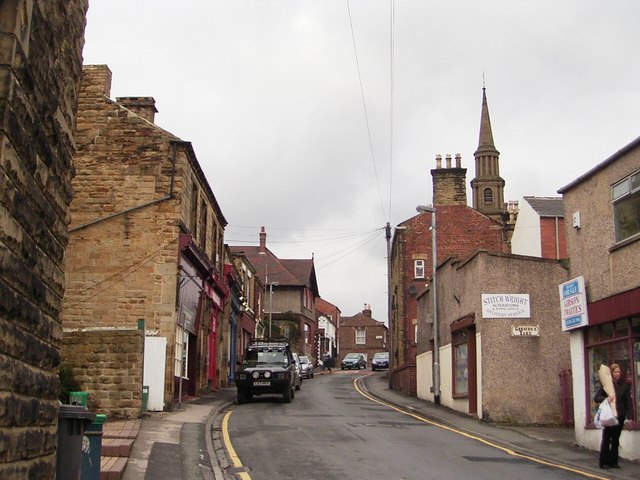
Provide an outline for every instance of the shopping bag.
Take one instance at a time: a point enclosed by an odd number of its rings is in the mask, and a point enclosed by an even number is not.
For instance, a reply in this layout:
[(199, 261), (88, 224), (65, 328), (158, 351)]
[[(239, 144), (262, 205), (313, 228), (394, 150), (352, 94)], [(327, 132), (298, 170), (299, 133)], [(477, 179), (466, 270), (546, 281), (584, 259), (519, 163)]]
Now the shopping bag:
[(614, 398), (614, 402), (610, 406), (614, 417), (618, 416), (617, 415), (615, 400), (615, 391), (611, 374), (610, 369), (607, 365), (602, 364), (599, 368), (598, 372), (599, 378), (601, 384), (603, 389), (608, 396)]
[(604, 428), (618, 425), (618, 420), (613, 414), (609, 401), (606, 398), (599, 406), (594, 419), (594, 423), (596, 428), (600, 429)]

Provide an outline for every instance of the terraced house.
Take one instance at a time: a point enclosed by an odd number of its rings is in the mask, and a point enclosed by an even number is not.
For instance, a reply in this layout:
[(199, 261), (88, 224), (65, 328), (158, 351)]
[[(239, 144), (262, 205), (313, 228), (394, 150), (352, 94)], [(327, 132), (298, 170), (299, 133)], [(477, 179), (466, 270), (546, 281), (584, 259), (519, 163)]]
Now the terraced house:
[(114, 416), (138, 416), (141, 406), (143, 385), (148, 387), (148, 406), (150, 410), (170, 409), (175, 402), (227, 382), (220, 375), (219, 359), (215, 355), (217, 342), (223, 341), (220, 334), (223, 308), (229, 291), (224, 281), (224, 251), (223, 238), (226, 220), (199, 163), (191, 144), (154, 124), (156, 109), (153, 97), (110, 98), (111, 72), (105, 64), (84, 66), (78, 113), (77, 152), (74, 158), (77, 173), (73, 182), (74, 196), (71, 206), (70, 240), (65, 264), (67, 283), (62, 319), (65, 335), (62, 358), (72, 366), (85, 390), (89, 391), (89, 407)]

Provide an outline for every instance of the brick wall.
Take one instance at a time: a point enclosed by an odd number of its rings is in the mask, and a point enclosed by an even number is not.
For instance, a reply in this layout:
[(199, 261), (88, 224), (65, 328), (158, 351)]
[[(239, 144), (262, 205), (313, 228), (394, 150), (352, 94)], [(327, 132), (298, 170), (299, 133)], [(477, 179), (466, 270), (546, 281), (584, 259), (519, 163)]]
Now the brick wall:
[(144, 346), (144, 334), (142, 330), (106, 330), (72, 331), (65, 331), (63, 339), (62, 352), (63, 363), (72, 367), (75, 377), (81, 385), (81, 391), (89, 391), (87, 407), (92, 411), (105, 414), (110, 418), (138, 418), (141, 412)]
[(541, 254), (542, 258), (561, 259), (567, 259), (566, 240), (564, 218), (552, 217), (554, 218), (541, 218), (540, 221), (541, 243)]
[[(338, 366), (347, 353), (366, 353), (368, 366), (370, 366), (374, 353), (380, 352), (389, 351), (388, 340), (388, 330), (384, 323), (377, 321), (371, 317), (371, 311), (365, 309), (364, 311), (351, 317), (347, 316), (342, 317), (340, 329), (339, 356), (336, 360), (336, 366)], [(362, 328), (365, 330), (365, 344), (356, 344), (356, 331)]]
[(57, 406), (59, 351), (62, 333), (58, 319), (64, 290), (63, 258), (67, 239), (68, 206), (71, 199), (71, 185), (77, 88), (79, 84), (87, 0), (43, 1), (3, 0), (0, 4), (0, 195), (0, 372), (0, 476), (3, 480), (31, 478), (50, 479), (55, 477), (58, 410)]

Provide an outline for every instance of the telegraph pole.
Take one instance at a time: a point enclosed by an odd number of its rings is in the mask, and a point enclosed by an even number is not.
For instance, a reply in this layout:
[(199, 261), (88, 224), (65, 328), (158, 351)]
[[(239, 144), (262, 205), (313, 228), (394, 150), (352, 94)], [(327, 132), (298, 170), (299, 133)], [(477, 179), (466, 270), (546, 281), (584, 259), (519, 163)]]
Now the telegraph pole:
[(388, 221), (385, 228), (385, 234), (387, 246), (387, 266), (388, 312), (388, 321), (389, 339), (388, 343), (389, 353), (389, 367), (388, 371), (389, 389), (393, 389), (393, 381), (394, 355), (393, 344), (394, 332), (392, 326), (392, 293), (391, 270), (391, 227)]

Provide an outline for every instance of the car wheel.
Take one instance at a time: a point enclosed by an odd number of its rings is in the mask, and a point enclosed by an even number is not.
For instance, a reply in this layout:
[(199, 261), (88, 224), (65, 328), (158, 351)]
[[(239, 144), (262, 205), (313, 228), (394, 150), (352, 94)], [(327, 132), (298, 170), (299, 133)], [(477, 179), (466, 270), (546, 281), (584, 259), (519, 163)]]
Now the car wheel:
[(238, 404), (242, 404), (246, 403), (250, 400), (250, 396), (247, 392), (243, 390), (239, 390), (237, 393), (237, 402)]
[(293, 389), (294, 388), (288, 388), (283, 394), (283, 402), (286, 403), (290, 403), (292, 399), (295, 395)]

